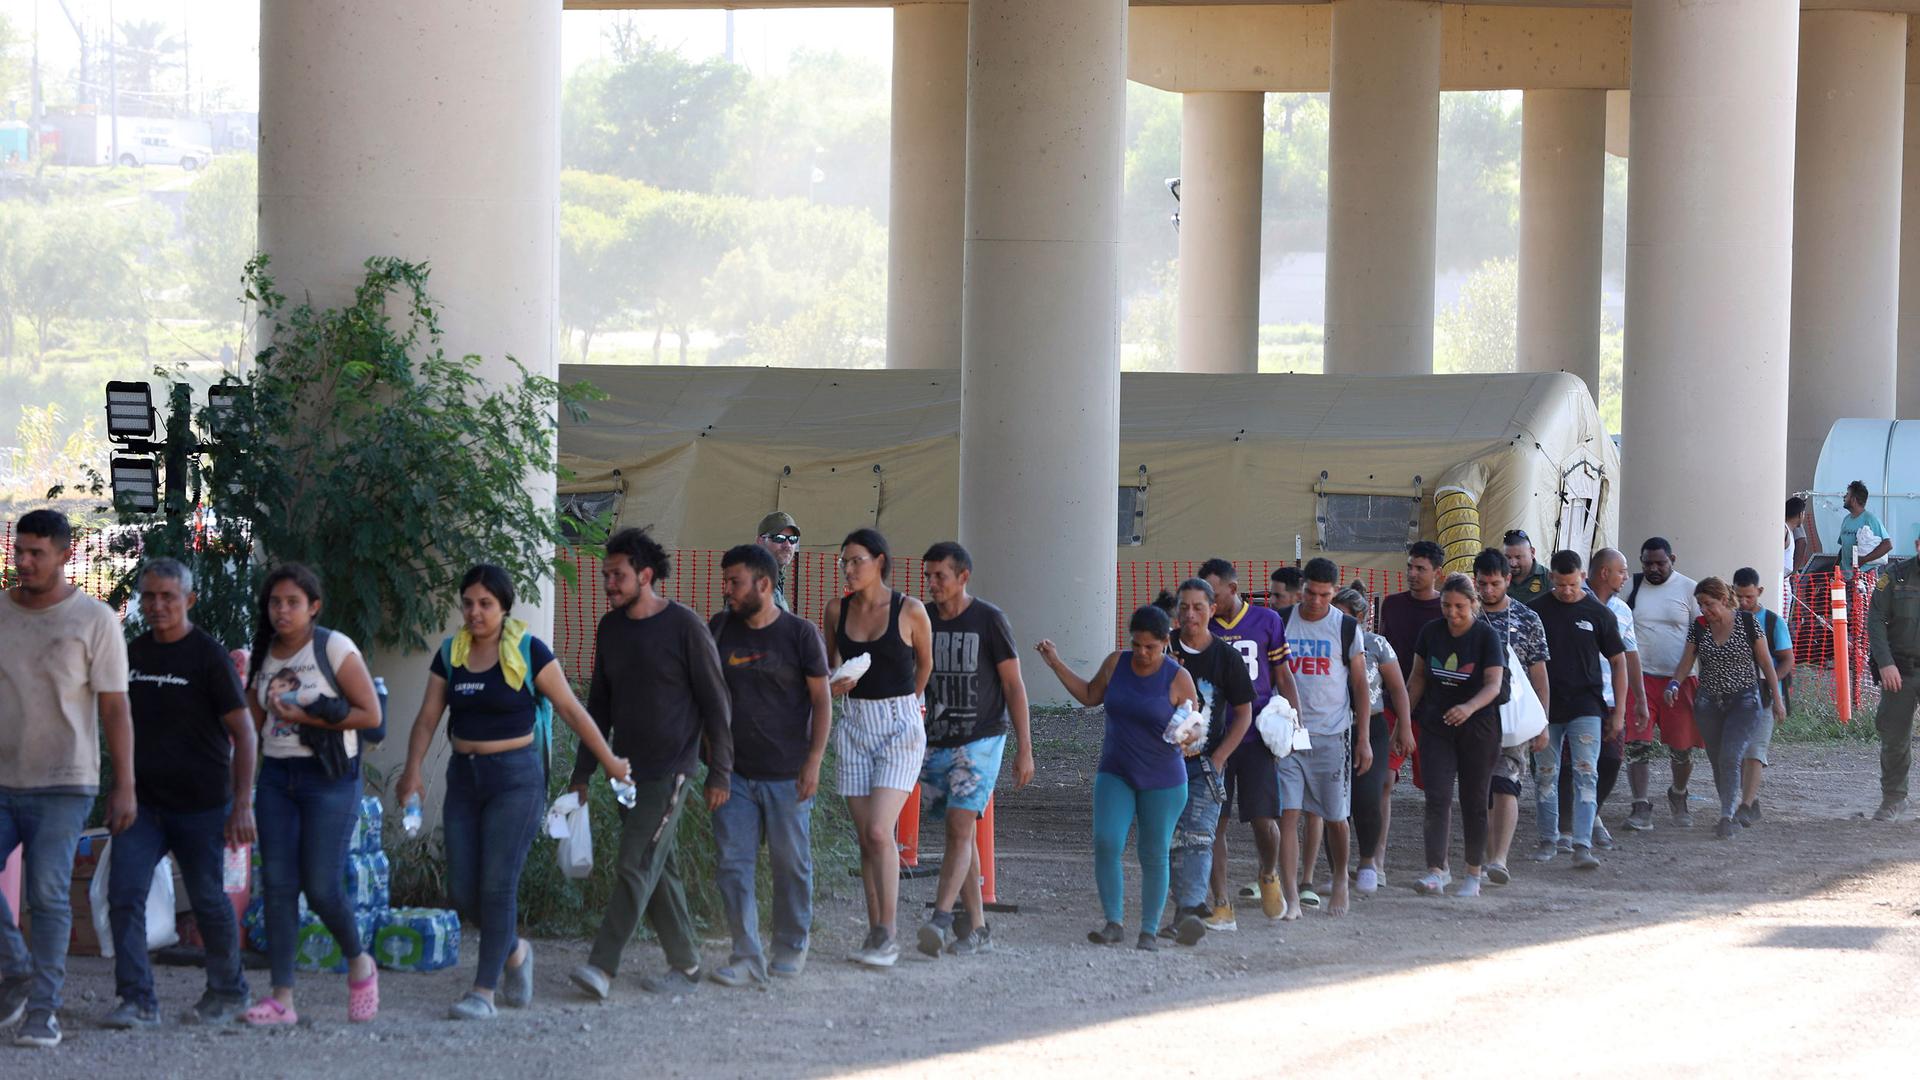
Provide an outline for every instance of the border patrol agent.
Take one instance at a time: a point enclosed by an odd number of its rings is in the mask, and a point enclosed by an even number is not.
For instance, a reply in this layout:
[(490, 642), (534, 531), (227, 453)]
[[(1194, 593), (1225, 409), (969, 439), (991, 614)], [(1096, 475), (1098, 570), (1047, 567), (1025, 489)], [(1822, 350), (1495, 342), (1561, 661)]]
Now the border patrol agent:
[[(1874, 815), (1876, 821), (1897, 821), (1906, 812), (1915, 710), (1920, 703), (1920, 557), (1881, 571), (1870, 605), (1868, 620), (1872, 662), (1879, 674), (1883, 692), (1875, 723), (1881, 742), (1881, 781), (1884, 801)], [(1916, 553), (1920, 553), (1920, 535), (1915, 536)]]

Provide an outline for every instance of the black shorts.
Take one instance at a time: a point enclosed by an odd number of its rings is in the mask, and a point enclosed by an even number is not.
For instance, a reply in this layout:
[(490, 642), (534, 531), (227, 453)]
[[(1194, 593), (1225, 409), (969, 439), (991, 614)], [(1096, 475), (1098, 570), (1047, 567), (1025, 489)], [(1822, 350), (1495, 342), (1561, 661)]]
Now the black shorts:
[(1250, 822), (1259, 819), (1278, 819), (1281, 815), (1279, 786), (1275, 760), (1256, 732), (1249, 731), (1248, 735), (1230, 756), (1227, 763), (1225, 780), (1229, 804), (1238, 805), (1238, 820)]

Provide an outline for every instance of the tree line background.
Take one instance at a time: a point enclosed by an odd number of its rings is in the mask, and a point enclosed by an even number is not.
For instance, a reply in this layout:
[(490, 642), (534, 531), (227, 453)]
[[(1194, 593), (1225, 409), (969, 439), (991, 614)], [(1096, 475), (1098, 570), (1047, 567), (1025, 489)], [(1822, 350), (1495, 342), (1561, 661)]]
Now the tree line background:
[[(563, 87), (559, 301), (565, 361), (872, 367), (884, 363), (890, 73), (881, 64), (834, 51), (794, 50), (778, 72), (759, 72), (716, 58), (693, 58), (647, 37), (638, 16), (610, 22), (604, 58), (574, 68)], [(0, 401), (19, 404), (12, 416), (0, 414), (0, 497), (31, 498), (105, 456), (97, 419), (105, 380), (142, 377), (161, 364), (212, 375), (247, 354), (240, 276), (255, 243), (256, 166), (251, 153), (226, 153), (202, 171), (9, 165), (0, 171)], [(1447, 93), (1441, 103), (1438, 271), (1456, 299), (1436, 316), (1437, 371), (1504, 371), (1513, 368), (1520, 132), (1518, 93)], [(1160, 370), (1173, 365), (1177, 240), (1165, 179), (1179, 175), (1180, 96), (1129, 84), (1123, 232), (1124, 366)], [(1268, 94), (1266, 104), (1262, 277), (1325, 251), (1328, 111), (1326, 95)], [(1321, 331), (1317, 314), (1262, 320), (1262, 371), (1319, 371)], [(1609, 158), (1606, 266), (1615, 288), (1624, 262), (1625, 163)], [(1602, 417), (1617, 431), (1620, 333), (1608, 325), (1603, 338)], [(19, 31), (0, 19), (0, 84), (14, 100), (25, 100)], [(162, 48), (146, 61), (162, 79), (169, 61)]]

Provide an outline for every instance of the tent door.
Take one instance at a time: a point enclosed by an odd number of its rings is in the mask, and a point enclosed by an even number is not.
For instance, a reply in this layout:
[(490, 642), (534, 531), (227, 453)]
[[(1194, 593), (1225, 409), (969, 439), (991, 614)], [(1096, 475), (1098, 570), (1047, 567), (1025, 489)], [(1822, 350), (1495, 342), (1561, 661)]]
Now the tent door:
[(1561, 510), (1556, 532), (1555, 550), (1567, 549), (1576, 552), (1585, 561), (1589, 558), (1598, 523), (1598, 510), (1601, 492), (1601, 480), (1598, 470), (1589, 463), (1583, 462), (1574, 466), (1563, 475), (1560, 494)]

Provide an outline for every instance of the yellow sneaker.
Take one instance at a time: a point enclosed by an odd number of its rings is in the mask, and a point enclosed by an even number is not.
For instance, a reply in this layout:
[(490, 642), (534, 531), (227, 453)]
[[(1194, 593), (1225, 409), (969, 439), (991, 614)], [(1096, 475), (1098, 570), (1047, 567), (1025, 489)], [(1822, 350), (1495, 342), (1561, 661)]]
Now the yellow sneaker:
[(1237, 930), (1237, 921), (1232, 903), (1221, 903), (1213, 907), (1209, 918), (1204, 921), (1208, 930), (1214, 932), (1231, 932)]
[(1270, 919), (1279, 919), (1286, 909), (1279, 878), (1275, 875), (1262, 878), (1259, 884), (1261, 905), (1264, 914)]

